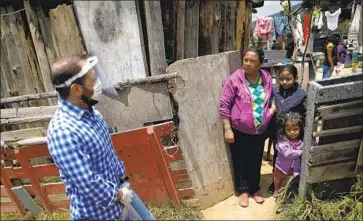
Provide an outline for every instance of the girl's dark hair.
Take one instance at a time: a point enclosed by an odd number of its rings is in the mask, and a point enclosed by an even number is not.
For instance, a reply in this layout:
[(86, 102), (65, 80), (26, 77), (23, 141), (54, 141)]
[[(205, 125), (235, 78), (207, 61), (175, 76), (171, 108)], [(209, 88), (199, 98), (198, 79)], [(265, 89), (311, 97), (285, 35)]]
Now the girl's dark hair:
[(287, 138), (287, 136), (285, 130), (285, 126), (288, 124), (298, 124), (300, 128), (300, 132), (299, 139), (302, 139), (304, 135), (304, 125), (302, 117), (299, 113), (295, 112), (290, 112), (286, 114), (280, 119), (283, 126), (278, 132), (278, 138)]
[(296, 81), (297, 78), (298, 76), (298, 71), (296, 67), (292, 64), (287, 64), (280, 70), (279, 74), (283, 72), (283, 71), (287, 71), (291, 73)]
[(246, 53), (244, 55), (248, 52), (252, 52), (256, 54), (258, 57), (261, 64), (264, 63), (264, 58), (265, 58), (263, 50), (257, 47), (252, 47), (248, 49), (247, 49)]

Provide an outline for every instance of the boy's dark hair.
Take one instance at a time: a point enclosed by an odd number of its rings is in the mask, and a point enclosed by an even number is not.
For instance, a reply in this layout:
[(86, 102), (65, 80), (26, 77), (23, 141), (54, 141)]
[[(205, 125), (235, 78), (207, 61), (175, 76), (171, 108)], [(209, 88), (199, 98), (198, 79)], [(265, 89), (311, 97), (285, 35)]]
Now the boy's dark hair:
[(248, 48), (244, 55), (243, 55), (244, 57), (247, 52), (251, 52), (255, 53), (258, 57), (261, 64), (265, 63), (264, 62), (264, 58), (265, 58), (263, 50), (257, 47), (252, 47)]
[(294, 66), (296, 65), (291, 64), (287, 64), (280, 70), (279, 74), (283, 72), (283, 71), (287, 71), (291, 73), (296, 81), (297, 77), (298, 79), (298, 71), (296, 67)]
[[(57, 85), (61, 84), (81, 71), (82, 68), (79, 61), (84, 60), (88, 57), (85, 55), (71, 55), (73, 56), (62, 57), (56, 60), (52, 66), (51, 71), (51, 80), (53, 84), (53, 85)], [(69, 95), (70, 91), (70, 87), (65, 87), (63, 88), (56, 88), (56, 90), (61, 98), (63, 99), (67, 99)], [(84, 83), (83, 82), (83, 77), (77, 79), (72, 83), (80, 84)]]
[(280, 119), (281, 121), (283, 126), (278, 132), (278, 138), (287, 138), (287, 136), (285, 130), (285, 126), (288, 124), (298, 124), (300, 128), (300, 132), (299, 139), (302, 139), (304, 135), (304, 125), (302, 117), (299, 113), (295, 112), (290, 112), (286, 114)]

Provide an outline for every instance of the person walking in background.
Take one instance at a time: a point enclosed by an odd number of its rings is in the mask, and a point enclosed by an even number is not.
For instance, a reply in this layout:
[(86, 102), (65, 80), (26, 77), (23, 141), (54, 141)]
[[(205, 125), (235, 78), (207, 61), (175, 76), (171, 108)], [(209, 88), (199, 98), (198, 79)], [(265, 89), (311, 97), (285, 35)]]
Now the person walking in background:
[(125, 167), (115, 151), (111, 139), (107, 125), (102, 116), (93, 106), (97, 103), (103, 90), (101, 73), (96, 74), (95, 69), (98, 61), (97, 57), (70, 56), (58, 59), (51, 67), (51, 79), (59, 95), (58, 100), (58, 108), (50, 122), (47, 135), (48, 147), (51, 156), (59, 170), (60, 176), (66, 187), (66, 193), (70, 201), (70, 214), (72, 220), (115, 220), (119, 218), (126, 205), (132, 205), (143, 220), (154, 220), (153, 216), (127, 182)]
[(301, 158), (303, 146), (303, 122), (299, 113), (291, 112), (286, 114), (283, 121), (283, 126), (280, 130), (278, 136), (278, 140), (276, 146), (278, 153), (275, 167), (273, 175), (275, 191), (273, 195), (276, 199), (282, 190), (285, 186), (288, 180), (292, 176), (297, 177), (300, 173), (301, 162)]
[(263, 203), (265, 199), (261, 196), (260, 189), (260, 174), (264, 144), (267, 137), (266, 129), (275, 111), (275, 106), (271, 100), (272, 92), (273, 88), (271, 75), (266, 71), (260, 69), (264, 60), (264, 54), (262, 50), (257, 48), (251, 48), (244, 54), (243, 61), (243, 67), (234, 72), (227, 80), (225, 84), (221, 95), (219, 112), (223, 121), (224, 129), (224, 135), (226, 142), (230, 143), (230, 148), (233, 162), (235, 191), (239, 196), (239, 204), (243, 207), (248, 207), (249, 203), (249, 194), (253, 196), (254, 200), (258, 203)]
[(323, 79), (330, 78), (334, 70), (334, 68), (337, 64), (339, 59), (338, 58), (338, 52), (337, 47), (340, 41), (340, 37), (339, 34), (332, 34), (328, 39), (324, 48), (324, 61), (322, 65), (323, 75)]
[(339, 59), (336, 66), (335, 67), (336, 73), (338, 76), (340, 72), (344, 69), (346, 56), (347, 52), (347, 48), (346, 43), (340, 43), (337, 47), (338, 57)]
[[(276, 105), (276, 113), (271, 121), (269, 126), (269, 130), (270, 138), (274, 147), (273, 166), (273, 171), (274, 171), (276, 159), (278, 152), (276, 148), (277, 133), (282, 127), (282, 117), (286, 114), (290, 112), (296, 112), (302, 115), (302, 119), (304, 120), (306, 111), (305, 103), (306, 99), (306, 90), (300, 87), (301, 86), (297, 83), (298, 77), (298, 72), (296, 67), (292, 64), (286, 64), (281, 70), (278, 75), (278, 86), (275, 86), (273, 90), (273, 99)], [(272, 195), (274, 192), (274, 185), (273, 181), (269, 187), (269, 191)]]

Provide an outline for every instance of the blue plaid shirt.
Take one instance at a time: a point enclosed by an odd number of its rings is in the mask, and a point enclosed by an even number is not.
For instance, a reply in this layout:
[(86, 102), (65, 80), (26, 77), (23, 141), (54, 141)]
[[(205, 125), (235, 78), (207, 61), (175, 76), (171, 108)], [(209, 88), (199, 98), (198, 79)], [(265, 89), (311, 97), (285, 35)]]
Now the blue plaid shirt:
[(58, 97), (58, 108), (49, 125), (48, 130), (48, 145), (49, 151), (56, 165), (60, 171), (60, 176), (66, 187), (66, 193), (70, 201), (70, 212), (72, 220), (83, 219), (111, 220), (119, 217), (121, 213), (122, 207), (117, 198), (120, 185), (120, 179), (125, 175), (125, 168), (123, 162), (119, 160), (118, 156), (112, 144), (107, 126), (101, 115), (96, 109), (86, 110), (71, 104)]

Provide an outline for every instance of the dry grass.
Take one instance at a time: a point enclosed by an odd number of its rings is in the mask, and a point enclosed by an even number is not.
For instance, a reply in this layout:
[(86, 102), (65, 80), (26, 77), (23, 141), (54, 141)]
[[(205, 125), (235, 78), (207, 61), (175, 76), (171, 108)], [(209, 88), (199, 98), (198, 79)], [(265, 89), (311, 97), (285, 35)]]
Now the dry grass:
[[(172, 204), (167, 205), (169, 206), (157, 207), (148, 205), (148, 207), (154, 216), (158, 220), (195, 220), (202, 219), (202, 214), (199, 209), (194, 207), (190, 207), (183, 205), (180, 210), (176, 210)], [(43, 213), (36, 219), (35, 219), (29, 214), (24, 217), (17, 213), (1, 213), (1, 220), (57, 220), (70, 220), (69, 210), (58, 210), (50, 215)]]
[(310, 193), (309, 199), (303, 200), (297, 197), (295, 193), (288, 193), (292, 186), (294, 181), (291, 181), (287, 187), (285, 192), (279, 200), (277, 204), (278, 208), (284, 208), (279, 216), (283, 220), (362, 220), (362, 209), (363, 194), (362, 187), (362, 178), (358, 176), (356, 184), (351, 187), (351, 191), (348, 193), (338, 195), (331, 199), (327, 200), (319, 200), (313, 192)]

